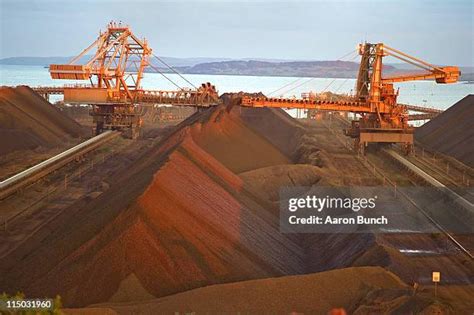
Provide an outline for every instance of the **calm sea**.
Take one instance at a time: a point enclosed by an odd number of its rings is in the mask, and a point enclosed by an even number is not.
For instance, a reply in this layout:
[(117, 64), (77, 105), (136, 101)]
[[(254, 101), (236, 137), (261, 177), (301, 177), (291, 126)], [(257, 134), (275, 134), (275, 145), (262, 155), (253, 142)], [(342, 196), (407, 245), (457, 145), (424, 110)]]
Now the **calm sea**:
[[(350, 93), (355, 84), (355, 79), (309, 78), (249, 76), (215, 75), (197, 75), (185, 74), (186, 78), (196, 86), (204, 82), (210, 82), (216, 86), (220, 93), (245, 91), (246, 92), (262, 92), (266, 94), (275, 92), (271, 96), (300, 97), (301, 93), (312, 91), (319, 92), (324, 90), (339, 93)], [(400, 88), (399, 102), (442, 109), (447, 108), (469, 94), (474, 94), (474, 84), (457, 83), (445, 85), (429, 81), (398, 83), (395, 87)], [(49, 75), (48, 69), (40, 66), (30, 66), (0, 65), (0, 85), (9, 85), (52, 86), (66, 84), (82, 83), (82, 81), (52, 80)], [(145, 89), (177, 89), (174, 85), (161, 75), (156, 73), (146, 73), (142, 82)], [(190, 87), (187, 83), (176, 74), (165, 74), (172, 80), (182, 87)], [(285, 85), (286, 87), (274, 92)]]

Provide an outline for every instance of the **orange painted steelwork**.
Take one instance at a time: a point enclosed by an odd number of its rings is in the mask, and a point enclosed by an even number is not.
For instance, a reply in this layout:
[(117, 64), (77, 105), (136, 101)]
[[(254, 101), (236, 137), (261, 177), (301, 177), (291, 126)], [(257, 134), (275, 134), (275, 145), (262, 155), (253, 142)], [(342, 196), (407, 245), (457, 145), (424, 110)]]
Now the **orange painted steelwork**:
[[(63, 65), (52, 64), (49, 68), (50, 74), (53, 79), (81, 80), (89, 80), (90, 84), (84, 85), (64, 86), (61, 91), (64, 95), (64, 102), (72, 104), (76, 103), (94, 105), (91, 114), (96, 124), (96, 133), (100, 133), (104, 129), (131, 129), (133, 139), (137, 136), (141, 125), (141, 119), (136, 106), (143, 103), (156, 104), (167, 104), (184, 106), (207, 107), (218, 103), (218, 96), (214, 86), (208, 83), (204, 84), (195, 89), (181, 89), (174, 91), (149, 91), (141, 89), (141, 81), (144, 75), (144, 69), (149, 66), (155, 69), (149, 62), (152, 51), (146, 40), (140, 40), (134, 35), (129, 27), (120, 23), (110, 22), (105, 32), (101, 32), (95, 41), (67, 64)], [(85, 58), (87, 53), (96, 48), (95, 54), (87, 60), (86, 64), (75, 64)], [(51, 94), (53, 90), (38, 91), (45, 95)]]
[[(313, 97), (302, 99), (268, 98), (259, 98), (243, 97), (242, 106), (260, 107), (299, 108), (332, 111), (352, 112), (357, 114), (361, 117), (358, 121), (353, 121), (350, 129), (345, 130), (345, 134), (355, 139), (357, 148), (362, 151), (369, 142), (391, 142), (402, 143), (409, 153), (413, 144), (413, 128), (409, 126), (408, 121), (414, 119), (434, 117), (439, 111), (428, 108), (401, 104), (397, 103), (398, 92), (394, 90), (393, 83), (407, 81), (432, 79), (441, 84), (458, 82), (460, 74), (459, 68), (454, 66), (442, 67), (435, 66), (380, 43), (376, 44), (365, 43), (358, 46), (361, 59), (356, 87), (356, 94), (342, 101), (318, 100)], [(382, 72), (383, 66), (382, 59), (387, 56), (391, 56), (425, 70), (421, 73), (407, 74), (397, 76), (383, 77)], [(423, 113), (410, 116), (408, 110)]]

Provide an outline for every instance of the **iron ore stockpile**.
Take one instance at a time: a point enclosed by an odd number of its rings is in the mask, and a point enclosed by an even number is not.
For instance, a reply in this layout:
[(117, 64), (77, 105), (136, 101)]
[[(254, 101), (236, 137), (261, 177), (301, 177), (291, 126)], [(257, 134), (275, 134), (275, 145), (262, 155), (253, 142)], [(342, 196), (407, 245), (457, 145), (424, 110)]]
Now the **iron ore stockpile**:
[[(69, 313), (89, 311), (119, 313), (170, 313), (175, 311), (266, 313), (298, 312), (324, 314), (334, 306), (344, 307), (351, 314), (373, 314), (393, 311), (404, 314), (414, 310), (425, 313), (461, 314), (473, 309), (473, 264), (457, 251), (444, 251), (446, 240), (441, 236), (409, 233), (392, 235), (358, 234), (284, 234), (279, 231), (278, 192), (281, 186), (342, 185), (381, 185), (381, 180), (371, 174), (354, 154), (341, 144), (322, 121), (298, 122), (281, 110), (240, 107), (238, 96), (224, 95), (224, 105), (197, 112), (168, 131), (162, 131), (156, 141), (146, 142), (135, 161), (107, 175), (102, 193), (87, 197), (75, 195), (75, 201), (21, 244), (0, 257), (2, 276), (0, 291), (22, 292), (27, 296), (60, 296)], [(438, 288), (440, 299), (434, 300), (430, 280), (431, 270), (441, 270), (453, 283)], [(406, 248), (439, 253), (435, 255), (407, 255)], [(114, 156), (117, 160), (129, 150)], [(414, 282), (420, 283), (420, 288), (413, 288)], [(100, 175), (100, 165), (93, 170)], [(55, 117), (56, 110), (47, 116)]]
[[(1, 140), (0, 151), (0, 178), (4, 177), (13, 173), (28, 165), (36, 163), (53, 152), (61, 152), (67, 145), (79, 142), (86, 134), (84, 128), (73, 120), (66, 116), (27, 86), (21, 86), (16, 88), (0, 87), (0, 136)], [(16, 167), (12, 167), (12, 160), (15, 160)], [(21, 164), (18, 160), (25, 160), (25, 164)]]
[(473, 126), (474, 108), (474, 95), (471, 94), (462, 99), (440, 115), (416, 130), (415, 136), (417, 140), (429, 149), (446, 154), (455, 158), (467, 165), (474, 168), (474, 130)]

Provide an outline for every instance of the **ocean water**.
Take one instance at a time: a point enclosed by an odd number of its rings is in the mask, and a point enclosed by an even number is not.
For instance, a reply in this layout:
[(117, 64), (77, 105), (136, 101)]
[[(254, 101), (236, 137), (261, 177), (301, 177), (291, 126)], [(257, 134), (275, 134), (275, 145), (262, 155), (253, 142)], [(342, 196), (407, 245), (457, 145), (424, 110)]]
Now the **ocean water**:
[[(300, 97), (302, 93), (312, 91), (316, 92), (327, 91), (338, 93), (351, 93), (355, 85), (355, 79), (309, 78), (283, 77), (255, 76), (213, 75), (199, 75), (187, 74), (183, 76), (196, 86), (205, 82), (210, 82), (215, 85), (219, 93), (244, 91), (245, 92), (262, 92), (267, 95), (272, 92), (271, 96)], [(453, 84), (437, 84), (433, 81), (417, 81), (396, 84), (395, 88), (400, 88), (398, 102), (441, 109), (446, 109), (467, 95), (474, 94), (474, 84), (468, 84), (461, 82)], [(88, 83), (86, 81), (60, 80), (50, 79), (48, 69), (40, 66), (0, 65), (0, 85), (14, 86), (18, 85), (41, 86), (56, 86), (66, 84)], [(173, 90), (177, 88), (159, 73), (145, 73), (142, 83), (144, 88), (158, 90)], [(166, 74), (167, 77), (181, 87), (189, 87), (191, 86), (176, 74)]]

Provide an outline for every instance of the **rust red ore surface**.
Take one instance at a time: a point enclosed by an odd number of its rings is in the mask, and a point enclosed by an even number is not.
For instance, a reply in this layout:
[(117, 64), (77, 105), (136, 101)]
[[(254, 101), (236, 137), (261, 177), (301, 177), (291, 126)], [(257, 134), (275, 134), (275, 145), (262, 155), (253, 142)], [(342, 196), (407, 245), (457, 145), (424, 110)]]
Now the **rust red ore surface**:
[(53, 296), (59, 293), (66, 304), (72, 306), (81, 306), (109, 300), (117, 291), (122, 281), (132, 274), (137, 277), (141, 286), (148, 292), (158, 297), (210, 284), (299, 273), (304, 271), (302, 249), (283, 234), (279, 233), (278, 217), (273, 214), (278, 207), (266, 203), (245, 188), (241, 178), (236, 173), (258, 168), (290, 163), (289, 158), (267, 140), (245, 125), (236, 107), (231, 112), (223, 106), (194, 116), (183, 123), (177, 131), (152, 149), (149, 155), (120, 177), (113, 180), (110, 190), (90, 203), (77, 202), (77, 217), (67, 218), (43, 241), (41, 246), (19, 260), (13, 253), (0, 264), (1, 270), (10, 270), (0, 290), (21, 290), (29, 296)]
[(0, 156), (15, 151), (20, 150), (33, 149), (39, 147), (50, 147), (62, 145), (65, 141), (84, 136), (84, 131), (78, 123), (69, 118), (43, 98), (28, 87), (24, 86), (14, 88), (4, 87), (0, 87)]
[(474, 124), (473, 120), (474, 114), (474, 95), (471, 94), (459, 101), (435, 118), (416, 130), (415, 137), (420, 143), (429, 149), (434, 150), (452, 156), (470, 167), (474, 167)]

